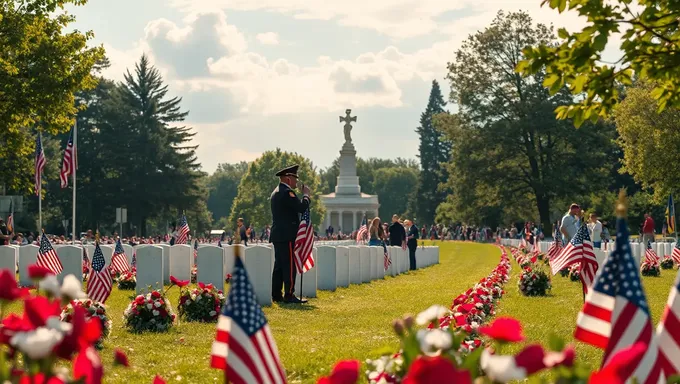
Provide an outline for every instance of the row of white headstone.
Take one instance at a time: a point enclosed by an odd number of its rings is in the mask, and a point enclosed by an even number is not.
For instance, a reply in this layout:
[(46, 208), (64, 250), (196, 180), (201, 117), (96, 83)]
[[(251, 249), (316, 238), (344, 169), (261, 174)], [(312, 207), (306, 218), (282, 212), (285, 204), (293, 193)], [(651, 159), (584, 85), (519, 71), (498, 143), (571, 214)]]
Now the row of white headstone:
[[(633, 258), (636, 262), (638, 269), (640, 266), (641, 260), (644, 260), (645, 254), (647, 248), (645, 244), (634, 242), (630, 243), (630, 247)], [(669, 256), (675, 246), (675, 243), (661, 242), (651, 243), (652, 248), (661, 259), (665, 256)], [(603, 242), (601, 248), (595, 248), (594, 251), (600, 267), (601, 267), (605, 260), (607, 255), (614, 247), (614, 242), (610, 242), (606, 244)], [(539, 251), (546, 253), (553, 242), (551, 241), (538, 241)], [(500, 244), (517, 247), (520, 245), (521, 240), (511, 239), (502, 239)]]
[[(338, 287), (346, 287), (352, 284), (368, 283), (373, 280), (383, 279), (386, 275), (395, 276), (409, 270), (408, 250), (404, 250), (400, 247), (387, 247), (392, 262), (386, 272), (384, 268), (384, 252), (382, 247), (356, 246), (336, 246), (322, 245), (313, 249), (315, 267), (305, 273), (302, 280), (298, 274), (296, 281), (296, 294), (306, 297), (316, 297), (317, 290), (334, 290)], [(226, 275), (233, 271), (235, 248), (240, 247), (240, 252), (259, 301), (261, 305), (271, 305), (271, 278), (274, 266), (274, 251), (270, 244), (252, 246), (234, 245), (222, 247), (211, 245), (199, 245), (197, 252), (197, 282), (223, 287)], [(158, 244), (154, 245), (124, 246), (128, 262), (132, 262), (132, 255), (136, 251), (137, 271), (137, 293), (145, 292), (150, 287), (155, 288), (170, 282), (170, 275), (182, 280), (190, 280), (193, 261), (193, 248), (187, 245), (176, 245)], [(13, 270), (18, 263), (20, 284), (26, 286), (33, 284), (27, 273), (28, 266), (36, 262), (38, 247), (34, 245), (20, 246), (0, 246), (0, 268)], [(55, 245), (55, 250), (64, 268), (59, 278), (72, 274), (82, 281), (82, 246)], [(418, 247), (416, 253), (416, 265), (418, 269), (439, 263), (439, 247)], [(107, 267), (110, 263), (113, 251), (111, 246), (101, 245)], [(95, 246), (85, 245), (91, 259)]]

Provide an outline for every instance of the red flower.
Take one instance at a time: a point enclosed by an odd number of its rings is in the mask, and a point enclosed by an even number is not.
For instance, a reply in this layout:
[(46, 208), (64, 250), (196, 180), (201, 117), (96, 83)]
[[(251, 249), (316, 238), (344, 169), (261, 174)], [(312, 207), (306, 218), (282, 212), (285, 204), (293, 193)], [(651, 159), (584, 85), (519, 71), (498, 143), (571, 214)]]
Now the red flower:
[(29, 293), (27, 289), (22, 289), (18, 288), (14, 274), (7, 269), (3, 269), (0, 273), (0, 301), (6, 301), (11, 302), (23, 297), (26, 297)]
[(76, 380), (82, 379), (80, 380), (85, 384), (101, 384), (103, 376), (103, 367), (101, 359), (96, 351), (94, 347), (90, 346), (81, 350), (73, 362), (73, 375)]
[(515, 319), (507, 317), (498, 318), (489, 326), (480, 327), (479, 332), (497, 341), (508, 342), (518, 342), (524, 340), (524, 337), (522, 333), (521, 324)]
[(527, 374), (530, 375), (541, 370), (545, 368), (545, 366), (543, 362), (545, 353), (541, 345), (533, 344), (526, 347), (520, 352), (515, 356), (515, 361), (517, 366), (525, 369)]
[(49, 317), (58, 316), (61, 314), (61, 307), (59, 301), (52, 301), (45, 297), (40, 296), (24, 299), (24, 321), (27, 321), (31, 325), (31, 329), (36, 329), (34, 328), (45, 326), (46, 322)]
[(24, 332), (29, 331), (33, 329), (29, 322), (25, 321), (20, 317), (15, 314), (11, 314), (2, 319), (2, 327), (0, 327), (0, 343), (4, 344), (9, 345), (9, 341), (15, 333), (20, 332)]
[(73, 328), (70, 333), (66, 335), (59, 345), (56, 346), (55, 351), (58, 356), (68, 360), (78, 351), (82, 352), (96, 343), (101, 336), (101, 321), (97, 318), (92, 318), (86, 321), (86, 310), (81, 307), (75, 307), (71, 323)]
[(423, 356), (419, 356), (413, 363), (403, 380), (403, 384), (415, 384), (438, 383), (442, 384), (453, 383), (459, 384), (472, 383), (470, 372), (463, 370), (457, 370), (451, 361), (440, 356), (431, 358)]
[(29, 375), (23, 374), (20, 379), (19, 384), (65, 384), (65, 382), (59, 378), (55, 376), (50, 377), (48, 380), (45, 380), (45, 376), (41, 373), (37, 373), (35, 376), (31, 377)]
[(44, 278), (49, 275), (53, 275), (54, 274), (50, 269), (35, 264), (33, 265), (29, 265), (28, 268), (28, 273), (29, 277), (33, 280), (40, 280)]
[(358, 382), (360, 365), (359, 361), (355, 360), (349, 360), (345, 361), (341, 361), (336, 364), (329, 376), (320, 378), (317, 382), (317, 384), (354, 384)]
[(166, 384), (166, 381), (163, 379), (158, 375), (156, 375), (154, 379), (153, 384)]
[(170, 280), (173, 285), (176, 285), (181, 288), (188, 285), (189, 284), (189, 280), (179, 280), (175, 277), (174, 276), (170, 276)]
[(119, 365), (121, 365), (125, 367), (129, 367), (129, 362), (127, 357), (125, 353), (121, 350), (117, 348), (117, 349), (114, 350), (114, 364)]
[(144, 296), (140, 295), (135, 298), (135, 304), (140, 305), (144, 304), (145, 300)]
[(633, 345), (623, 349), (613, 355), (608, 364), (599, 371), (591, 375), (588, 383), (595, 383), (624, 384), (632, 374), (635, 368), (647, 349), (647, 345), (641, 342), (638, 342)]
[(205, 284), (201, 282), (199, 282), (198, 285), (201, 289), (208, 290), (212, 290), (214, 288), (213, 284)]
[(161, 295), (158, 291), (154, 291), (151, 293), (151, 297), (154, 299), (157, 299), (161, 297)]

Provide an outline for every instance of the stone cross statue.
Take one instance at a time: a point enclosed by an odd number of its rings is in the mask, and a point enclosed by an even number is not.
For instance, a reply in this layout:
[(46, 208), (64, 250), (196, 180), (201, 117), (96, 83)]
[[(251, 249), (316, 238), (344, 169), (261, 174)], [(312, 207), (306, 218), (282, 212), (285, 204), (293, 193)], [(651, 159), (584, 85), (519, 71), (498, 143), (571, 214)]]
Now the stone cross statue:
[(339, 116), (339, 121), (342, 122), (340, 123), (345, 122), (344, 129), (344, 133), (345, 139), (347, 143), (351, 143), (352, 142), (350, 134), (351, 132), (352, 127), (351, 123), (357, 121), (357, 116), (351, 117), (351, 109), (347, 109), (346, 112), (346, 116)]

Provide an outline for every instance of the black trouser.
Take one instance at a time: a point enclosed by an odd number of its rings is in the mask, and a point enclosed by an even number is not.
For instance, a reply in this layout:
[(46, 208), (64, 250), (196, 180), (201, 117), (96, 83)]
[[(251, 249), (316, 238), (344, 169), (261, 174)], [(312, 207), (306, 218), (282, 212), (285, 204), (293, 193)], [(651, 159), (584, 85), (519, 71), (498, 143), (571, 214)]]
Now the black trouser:
[(408, 245), (409, 253), (410, 270), (416, 270), (416, 254), (417, 244), (413, 245)]
[[(288, 297), (294, 295), (294, 287), (296, 275), (295, 265), (293, 259), (293, 241), (286, 242), (273, 242), (275, 255), (275, 259), (272, 280), (272, 299), (280, 299), (284, 297)], [(282, 297), (282, 288), (286, 288)]]

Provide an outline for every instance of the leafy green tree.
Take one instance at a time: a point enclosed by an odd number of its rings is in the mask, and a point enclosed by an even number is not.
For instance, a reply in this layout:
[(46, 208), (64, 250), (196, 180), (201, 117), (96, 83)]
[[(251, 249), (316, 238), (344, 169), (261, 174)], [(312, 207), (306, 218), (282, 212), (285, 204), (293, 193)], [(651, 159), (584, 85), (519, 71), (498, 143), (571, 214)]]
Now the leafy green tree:
[[(409, 159), (398, 158), (394, 159), (387, 159), (371, 158), (365, 159), (357, 157), (357, 174), (361, 188), (363, 193), (372, 194), (377, 194), (377, 190), (374, 186), (374, 172), (379, 169), (386, 168), (398, 168), (405, 169), (407, 168), (418, 169), (418, 165), (416, 161)], [(338, 157), (328, 169), (321, 171), (320, 176), (323, 179), (324, 193), (329, 193), (334, 192), (339, 172), (339, 159)]]
[(433, 223), (436, 207), (443, 202), (446, 196), (446, 191), (439, 185), (446, 182), (448, 176), (443, 165), (450, 160), (451, 145), (446, 139), (442, 131), (435, 128), (433, 121), (435, 115), (445, 112), (446, 103), (442, 95), (438, 82), (433, 80), (427, 108), (421, 115), (420, 126), (415, 130), (419, 135), (419, 154), (421, 169), (419, 179), (416, 203), (416, 215), (421, 223)]
[(418, 173), (417, 169), (411, 168), (403, 168), (392, 167), (388, 168), (379, 168), (373, 172), (374, 179), (373, 183), (376, 191), (378, 191), (380, 201), (379, 216), (383, 221), (390, 221), (393, 214), (403, 215), (407, 213), (409, 200), (413, 199), (418, 183)]
[(87, 0), (26, 0), (22, 1), (2, 1), (0, 7), (0, 96), (0, 161), (3, 165), (0, 169), (0, 184), (14, 192), (31, 192), (33, 183), (32, 157), (35, 149), (33, 130), (26, 127), (36, 128), (51, 134), (67, 131), (72, 126), (76, 108), (73, 94), (83, 89), (92, 89), (97, 83), (91, 71), (96, 62), (104, 55), (103, 47), (88, 47), (86, 43), (94, 37), (91, 32), (83, 33), (76, 31), (65, 33), (70, 24), (75, 21), (75, 17), (63, 11), (66, 4), (83, 5)]
[[(602, 188), (603, 178), (614, 133), (612, 124), (598, 123), (597, 129), (574, 130), (571, 121), (556, 120), (553, 111), (556, 105), (568, 105), (573, 101), (566, 87), (552, 96), (543, 85), (544, 72), (539, 71), (530, 78), (524, 78), (513, 70), (523, 58), (521, 48), (532, 45), (550, 45), (554, 38), (551, 29), (541, 24), (535, 25), (526, 12), (507, 13), (499, 12), (490, 26), (469, 37), (457, 52), (455, 61), (449, 64), (449, 78), (451, 86), (451, 101), (458, 104), (459, 112), (455, 115), (437, 115), (436, 126), (442, 128), (452, 143), (452, 158), (448, 168), (451, 175), (448, 184), (454, 194), (463, 193), (457, 199), (461, 208), (468, 204), (469, 210), (480, 204), (490, 206), (508, 204), (522, 207), (520, 214), (537, 213), (544, 228), (549, 228), (551, 221), (551, 202), (557, 198)], [(525, 202), (532, 202), (536, 210), (529, 209)], [(504, 208), (506, 215), (515, 214)]]
[(244, 162), (234, 164), (225, 163), (219, 164), (215, 172), (209, 176), (207, 181), (208, 193), (207, 208), (212, 214), (213, 220), (218, 220), (224, 217), (228, 217), (231, 211), (232, 202), (237, 195), (239, 183), (247, 171), (248, 163)]
[[(632, 0), (598, 1), (570, 0), (543, 0), (542, 4), (547, 4), (561, 13), (568, 9), (588, 18), (588, 23), (582, 30), (571, 33), (564, 29), (557, 31), (562, 42), (537, 42), (525, 50), (526, 60), (517, 65), (517, 70), (526, 75), (536, 74), (545, 70), (546, 75), (542, 82), (554, 95), (567, 85), (574, 94), (582, 96), (576, 105), (561, 105), (556, 110), (559, 119), (570, 118), (578, 126), (588, 119), (594, 122), (601, 117), (608, 116), (621, 98), (619, 84), (631, 85), (634, 75), (653, 84), (651, 95), (657, 102), (658, 110), (662, 111), (668, 106), (680, 107), (680, 56), (677, 51), (680, 44), (680, 2), (657, 0), (638, 1), (639, 7), (631, 9)], [(614, 33), (622, 33), (620, 47), (623, 55), (614, 63), (604, 63), (601, 55)]]
[(238, 194), (233, 202), (229, 218), (230, 228), (234, 228), (237, 218), (242, 217), (248, 223), (253, 224), (257, 229), (271, 224), (272, 220), (270, 204), (271, 193), (278, 184), (278, 179), (274, 174), (279, 170), (294, 164), (300, 164), (298, 173), (301, 181), (309, 186), (312, 194), (311, 199), (312, 224), (316, 226), (323, 221), (325, 211), (319, 197), (322, 192), (320, 188), (321, 181), (311, 161), (299, 154), (277, 150), (264, 152), (261, 157), (250, 163), (247, 170), (238, 187)]

